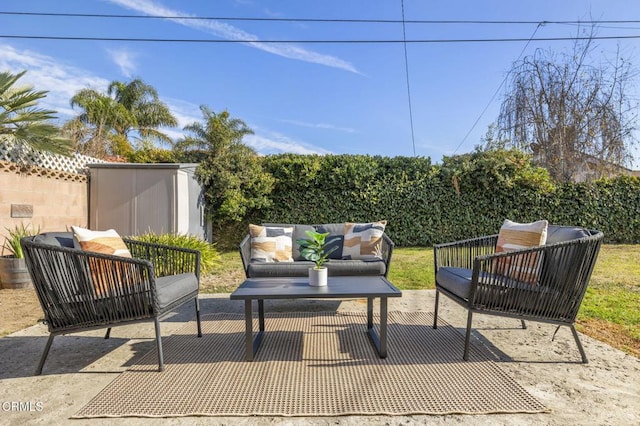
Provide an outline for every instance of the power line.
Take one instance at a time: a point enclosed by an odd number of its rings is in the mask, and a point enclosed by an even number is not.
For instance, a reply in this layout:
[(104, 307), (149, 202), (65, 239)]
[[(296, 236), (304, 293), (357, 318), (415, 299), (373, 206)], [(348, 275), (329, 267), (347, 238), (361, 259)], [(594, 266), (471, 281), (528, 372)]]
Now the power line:
[(146, 15), (112, 14), (67, 13), (47, 12), (18, 12), (0, 11), (0, 15), (31, 16), (66, 17), (103, 18), (146, 19), (163, 19), (241, 21), (306, 22), (349, 23), (386, 23), (409, 24), (491, 24), (520, 25), (524, 24), (533, 25), (560, 24), (640, 24), (640, 20), (574, 20), (552, 21), (506, 20), (405, 20), (383, 19), (356, 19), (314, 18), (240, 17), (225, 17), (166, 15)]
[(314, 44), (386, 44), (409, 43), (415, 44), (458, 43), (488, 43), (511, 42), (552, 41), (606, 40), (640, 39), (640, 35), (609, 36), (557, 37), (527, 38), (493, 38), (471, 39), (411, 39), (407, 40), (397, 39), (326, 39), (272, 40), (250, 39), (188, 39), (154, 38), (116, 37), (62, 36), (45, 36), (0, 34), (0, 38), (15, 39), (29, 39), (75, 41), (114, 41), (137, 42), (184, 43), (254, 43), (275, 44), (279, 43)]
[(402, 28), (403, 30), (404, 50), (405, 67), (406, 75), (406, 80), (408, 101), (410, 124), (411, 134), (413, 151), (413, 155), (416, 156), (415, 139), (414, 126), (413, 122), (412, 105), (411, 98), (410, 81), (409, 72), (408, 57), (406, 39), (406, 27), (404, 23), (405, 17), (404, 4), (404, 0), (401, 0), (401, 4), (403, 24)]
[[(462, 140), (458, 145), (454, 151), (454, 154), (457, 153), (458, 149), (462, 146), (476, 126), (482, 117), (494, 100), (506, 82), (509, 74), (507, 74), (502, 81), (487, 104), (473, 124)], [(521, 58), (524, 53), (537, 32), (542, 25), (538, 25), (535, 29), (528, 41), (523, 48), (520, 53), (516, 61), (517, 62)]]

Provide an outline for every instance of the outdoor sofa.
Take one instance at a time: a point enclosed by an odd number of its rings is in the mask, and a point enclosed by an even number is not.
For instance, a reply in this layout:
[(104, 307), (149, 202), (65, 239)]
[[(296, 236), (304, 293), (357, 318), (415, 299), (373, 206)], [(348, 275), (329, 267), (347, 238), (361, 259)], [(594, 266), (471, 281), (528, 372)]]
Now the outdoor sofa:
[[(266, 223), (259, 227), (254, 225), (253, 231), (246, 235), (239, 247), (245, 273), (247, 278), (279, 277), (307, 277), (309, 268), (313, 267), (314, 263), (303, 258), (296, 240), (308, 238), (305, 232), (311, 230), (329, 234), (327, 241), (337, 238), (333, 245), (338, 248), (330, 254), (329, 260), (325, 265), (328, 269), (328, 276), (387, 276), (389, 269), (394, 243), (384, 232), (386, 221), (367, 223), (334, 223), (310, 225), (304, 224), (284, 224)], [(284, 239), (284, 246), (290, 243), (291, 257), (284, 256), (278, 259), (256, 250), (258, 240), (263, 242), (273, 238), (273, 247)], [(256, 235), (261, 231), (262, 237)], [(276, 242), (277, 237), (281, 240)]]

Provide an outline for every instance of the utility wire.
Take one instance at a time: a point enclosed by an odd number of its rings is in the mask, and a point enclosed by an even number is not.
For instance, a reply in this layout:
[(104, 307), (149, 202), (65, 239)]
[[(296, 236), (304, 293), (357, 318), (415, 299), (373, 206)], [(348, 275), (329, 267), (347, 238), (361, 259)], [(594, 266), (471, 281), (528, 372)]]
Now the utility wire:
[(413, 155), (416, 156), (415, 138), (413, 118), (411, 97), (410, 82), (409, 72), (408, 57), (406, 39), (406, 27), (404, 23), (405, 21), (404, 0), (401, 0), (402, 16), (403, 23), (402, 28), (403, 29), (404, 51), (405, 66), (408, 103), (410, 123), (411, 134), (413, 151)]
[(309, 44), (388, 44), (407, 43), (418, 44), (455, 43), (488, 43), (511, 42), (552, 41), (606, 40), (640, 39), (640, 35), (608, 36), (559, 37), (529, 38), (493, 38), (471, 39), (411, 39), (407, 40), (397, 39), (326, 39), (272, 40), (250, 39), (186, 39), (118, 37), (62, 36), (46, 36), (28, 35), (0, 34), (0, 38), (15, 39), (65, 40), (72, 41), (115, 41), (138, 42), (185, 43), (261, 43), (268, 44), (286, 43)]
[[(462, 140), (458, 145), (454, 151), (454, 154), (456, 154), (459, 148), (462, 146), (487, 110), (503, 87), (510, 73), (507, 73), (499, 86), (496, 90), (491, 98)], [(517, 62), (521, 58), (524, 53), (537, 32), (542, 25), (543, 24), (539, 24), (535, 29), (531, 36), (521, 51), (516, 61)]]
[(33, 12), (20, 12), (0, 11), (0, 15), (31, 16), (68, 17), (107, 18), (146, 19), (172, 19), (195, 20), (257, 21), (290, 22), (316, 22), (339, 23), (388, 23), (411, 24), (514, 24), (533, 24), (537, 25), (556, 24), (640, 24), (640, 20), (581, 20), (547, 21), (509, 20), (404, 20), (382, 19), (345, 19), (323, 18), (281, 18), (271, 17), (267, 18), (253, 17), (210, 17), (158, 15), (103, 14), (75, 13)]

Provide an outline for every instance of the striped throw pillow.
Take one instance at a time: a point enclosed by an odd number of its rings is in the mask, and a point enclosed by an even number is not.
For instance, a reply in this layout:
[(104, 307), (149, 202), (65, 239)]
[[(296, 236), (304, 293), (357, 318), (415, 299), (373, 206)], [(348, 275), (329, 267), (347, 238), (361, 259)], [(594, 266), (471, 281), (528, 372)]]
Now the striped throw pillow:
[(76, 226), (71, 226), (74, 236), (83, 250), (88, 251), (131, 258), (132, 257), (126, 245), (118, 233), (113, 228), (105, 231), (95, 231)]
[[(106, 231), (94, 231), (76, 226), (72, 226), (72, 231), (82, 250), (104, 254), (132, 258), (132, 256), (123, 240), (114, 228)], [(89, 269), (96, 295), (101, 297), (106, 296), (112, 293), (119, 293), (118, 286), (125, 285), (133, 285), (131, 282), (123, 283), (120, 269), (112, 270), (113, 264), (107, 260), (99, 258), (88, 258)]]
[[(518, 223), (506, 219), (499, 232), (496, 248), (496, 253), (507, 252), (520, 249), (524, 249), (545, 244), (547, 236), (548, 220), (541, 220), (530, 223)], [(498, 273), (509, 277), (515, 280), (532, 284), (537, 284), (541, 258), (538, 253), (530, 253), (507, 258), (498, 259), (496, 267)]]
[(293, 256), (292, 245), (293, 227), (273, 227), (261, 226), (250, 224), (251, 250), (251, 260), (259, 262), (288, 262), (293, 261)]

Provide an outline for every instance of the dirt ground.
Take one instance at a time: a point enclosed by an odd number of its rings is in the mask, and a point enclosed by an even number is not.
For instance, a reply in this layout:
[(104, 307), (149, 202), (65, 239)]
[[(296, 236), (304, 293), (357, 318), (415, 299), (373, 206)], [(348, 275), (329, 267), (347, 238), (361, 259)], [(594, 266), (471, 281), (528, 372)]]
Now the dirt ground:
[[(0, 289), (0, 337), (33, 325), (43, 320), (44, 316), (39, 304), (35, 291), (32, 289)], [(243, 281), (243, 275), (238, 272), (234, 271), (224, 274), (213, 275), (201, 278), (201, 293), (230, 293)]]
[[(474, 344), (482, 344), (488, 348), (501, 368), (549, 409), (550, 413), (532, 414), (453, 415), (443, 416), (351, 416), (324, 418), (245, 417), (225, 418), (190, 417), (167, 419), (150, 419), (136, 418), (73, 420), (76, 425), (139, 424), (187, 424), (348, 425), (462, 424), (467, 425), (623, 425), (640, 424), (640, 360), (590, 337), (580, 335), (590, 362), (583, 365), (570, 331), (563, 326), (552, 341), (555, 326), (531, 322), (526, 330), (520, 329), (518, 320), (482, 315), (476, 315), (473, 324)], [(102, 337), (104, 329), (56, 339), (42, 376), (33, 377), (33, 370), (41, 354), (47, 335), (46, 327), (39, 324), (0, 338), (0, 402), (35, 401), (43, 409), (31, 411), (0, 412), (0, 424), (64, 424), (95, 395), (123, 371), (154, 346), (153, 325), (136, 325), (114, 328), (111, 340), (105, 341)], [(293, 311), (298, 310), (335, 310), (349, 312), (367, 309), (361, 300), (329, 301), (310, 300), (306, 301), (275, 301), (269, 304), (269, 310)], [(403, 290), (403, 297), (389, 300), (389, 309), (393, 311), (433, 312), (434, 290)], [(243, 312), (243, 304), (229, 299), (229, 294), (202, 294), (200, 307), (203, 313), (220, 312)], [(466, 322), (465, 310), (443, 297), (440, 306), (440, 317), (462, 333)], [(193, 317), (192, 307), (186, 305), (163, 323), (163, 335), (170, 335)], [(2, 312), (8, 301), (4, 298)]]
[(34, 290), (30, 289), (0, 289), (0, 336), (2, 336), (35, 324), (44, 317), (41, 309)]

